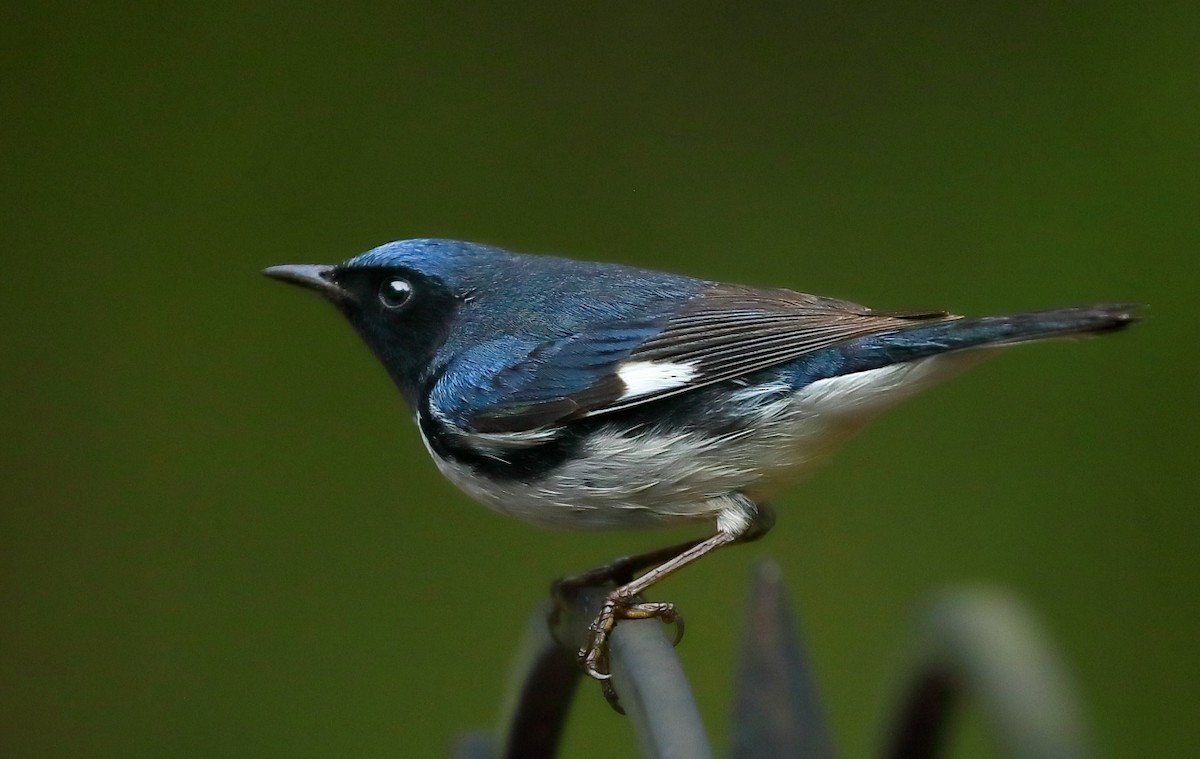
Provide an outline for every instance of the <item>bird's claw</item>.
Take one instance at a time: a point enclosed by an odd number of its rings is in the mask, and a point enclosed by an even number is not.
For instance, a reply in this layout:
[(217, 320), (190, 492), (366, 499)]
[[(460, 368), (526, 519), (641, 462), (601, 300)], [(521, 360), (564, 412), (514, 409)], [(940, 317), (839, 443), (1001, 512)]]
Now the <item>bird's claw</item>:
[(609, 595), (597, 616), (589, 627), (589, 637), (584, 647), (579, 650), (578, 657), (586, 673), (591, 677), (605, 683), (606, 697), (612, 689), (607, 681), (611, 679), (608, 650), (609, 638), (618, 621), (622, 619), (660, 619), (663, 623), (675, 625), (676, 631), (672, 645), (677, 645), (682, 639), (684, 630), (683, 619), (671, 602), (636, 602), (624, 595), (618, 590)]

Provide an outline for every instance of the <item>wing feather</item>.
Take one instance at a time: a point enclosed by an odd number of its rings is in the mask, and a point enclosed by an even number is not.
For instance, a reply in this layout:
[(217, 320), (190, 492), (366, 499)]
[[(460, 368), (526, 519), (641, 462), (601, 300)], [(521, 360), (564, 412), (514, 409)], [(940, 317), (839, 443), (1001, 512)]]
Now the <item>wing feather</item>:
[[(855, 338), (902, 329), (918, 321), (950, 320), (960, 318), (942, 311), (882, 313), (855, 303), (779, 289), (760, 289), (727, 285), (714, 285), (700, 292), (675, 312), (660, 320), (656, 330), (648, 335), (645, 320), (632, 325), (617, 323), (603, 324), (530, 353), (530, 360), (544, 362), (532, 371), (526, 367), (518, 373), (528, 377), (527, 385), (502, 404), (476, 414), (470, 421), (475, 430), (491, 432), (516, 432), (606, 414), (751, 374)], [(618, 372), (636, 362), (686, 365), (688, 379), (643, 393), (630, 393)], [(564, 371), (586, 368), (598, 372), (588, 386), (564, 388), (555, 381)], [(631, 340), (633, 333), (642, 339)]]

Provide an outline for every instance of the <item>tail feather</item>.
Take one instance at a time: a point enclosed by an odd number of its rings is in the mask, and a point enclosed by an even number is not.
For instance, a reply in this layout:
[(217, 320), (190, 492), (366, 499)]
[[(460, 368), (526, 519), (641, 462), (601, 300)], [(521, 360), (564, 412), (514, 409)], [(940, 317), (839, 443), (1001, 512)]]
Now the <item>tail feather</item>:
[[(959, 318), (915, 323), (911, 326), (858, 338), (814, 353), (797, 364), (791, 373), (791, 381), (797, 389), (824, 379), (854, 374), (958, 351), (997, 346), (1004, 346), (1044, 339), (1095, 335), (1119, 331), (1139, 320), (1138, 307), (1128, 304), (1099, 304), (1008, 315), (973, 318)], [(959, 361), (943, 362), (942, 366), (947, 370), (964, 368), (985, 355), (977, 353), (972, 357), (964, 354)]]
[(1123, 330), (1138, 320), (1135, 306), (1128, 304), (1098, 304), (1008, 315), (966, 319), (955, 322), (947, 334), (958, 347), (971, 347), (975, 345), (1006, 345), (1051, 338), (1105, 334)]
[(890, 364), (914, 360), (951, 351), (985, 347), (1002, 346), (1053, 338), (1096, 335), (1123, 330), (1138, 320), (1137, 308), (1129, 304), (1100, 304), (999, 316), (955, 319), (915, 325), (911, 327), (861, 338), (836, 349), (837, 360), (827, 363), (817, 361), (811, 369), (814, 373), (811, 379), (866, 370)]

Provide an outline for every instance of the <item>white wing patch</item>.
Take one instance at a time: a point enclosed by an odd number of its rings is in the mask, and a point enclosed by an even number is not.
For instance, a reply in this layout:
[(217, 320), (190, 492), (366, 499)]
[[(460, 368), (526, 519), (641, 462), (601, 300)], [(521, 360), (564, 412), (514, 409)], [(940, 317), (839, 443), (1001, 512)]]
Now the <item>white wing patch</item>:
[(617, 401), (623, 401), (685, 386), (697, 376), (697, 370), (694, 363), (682, 363), (647, 361), (631, 361), (618, 368), (617, 375), (626, 388)]

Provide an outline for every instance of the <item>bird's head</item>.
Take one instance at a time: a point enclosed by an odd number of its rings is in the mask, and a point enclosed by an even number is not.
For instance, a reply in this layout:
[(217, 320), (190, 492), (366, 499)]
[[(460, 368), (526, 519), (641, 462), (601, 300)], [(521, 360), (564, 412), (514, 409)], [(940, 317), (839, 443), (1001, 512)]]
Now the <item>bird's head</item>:
[(450, 240), (420, 239), (388, 243), (337, 265), (279, 265), (263, 270), (267, 276), (311, 289), (333, 303), (349, 320), (411, 401), (433, 355), (453, 327), (459, 308), (489, 279), (489, 272), (502, 265), (507, 252), (487, 246)]
[(668, 313), (708, 284), (691, 278), (606, 263), (589, 263), (551, 256), (520, 254), (481, 244), (439, 239), (417, 239), (388, 243), (337, 265), (284, 265), (265, 269), (265, 275), (317, 291), (341, 310), (389, 372), (412, 406), (426, 387), (448, 363), (465, 356), (495, 372), (526, 357), (533, 349), (595, 328), (596, 324), (644, 324)]

